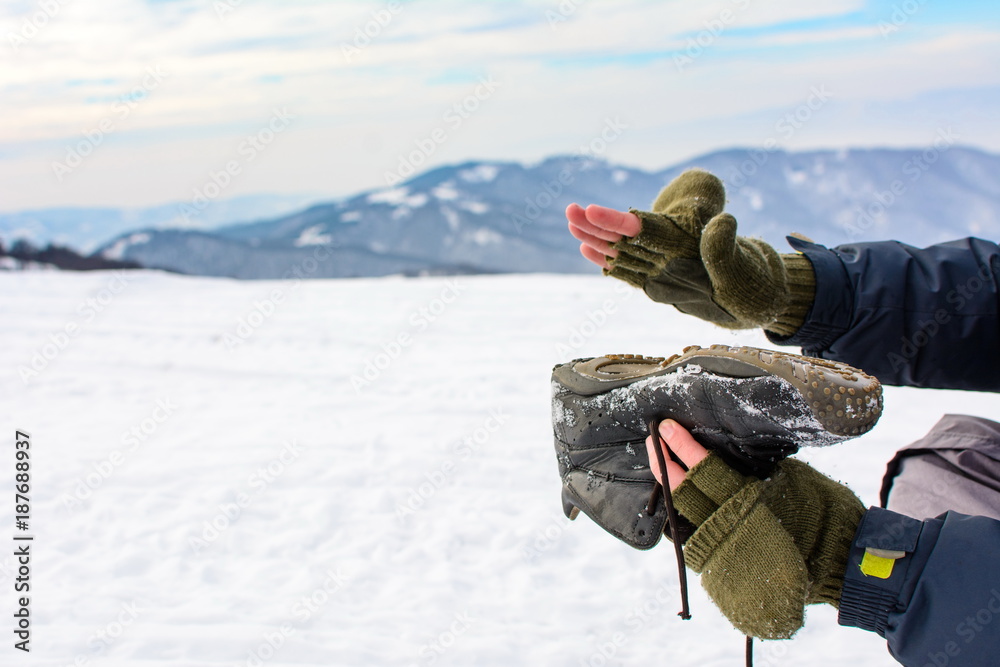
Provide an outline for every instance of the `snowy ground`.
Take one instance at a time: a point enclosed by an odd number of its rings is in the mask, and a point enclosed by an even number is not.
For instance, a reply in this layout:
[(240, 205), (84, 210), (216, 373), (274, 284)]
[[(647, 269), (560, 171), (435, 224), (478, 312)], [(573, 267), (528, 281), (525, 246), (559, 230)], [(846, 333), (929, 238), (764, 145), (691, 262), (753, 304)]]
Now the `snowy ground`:
[[(552, 364), (575, 357), (622, 351), (666, 356), (691, 343), (766, 344), (758, 333), (732, 334), (686, 318), (602, 277), (522, 276), (445, 279), (379, 279), (285, 283), (177, 277), (151, 272), (127, 274), (0, 273), (0, 355), (5, 489), (12, 483), (15, 428), (32, 436), (32, 652), (28, 657), (13, 649), (13, 547), (0, 551), (0, 597), (8, 645), (0, 649), (0, 665), (525, 665), (582, 666), (667, 664), (705, 667), (742, 664), (743, 642), (693, 584), (693, 621), (679, 620), (673, 556), (666, 541), (650, 552), (633, 551), (583, 518), (571, 524), (562, 517), (549, 422), (549, 375)], [(861, 440), (805, 456), (823, 470), (848, 483), (869, 503), (874, 502), (884, 463), (895, 448), (923, 434), (944, 411), (1000, 416), (1000, 396), (889, 389), (882, 423)], [(792, 641), (758, 645), (756, 665), (895, 665), (878, 636), (837, 626), (832, 608), (813, 608), (806, 628)], [(13, 501), (8, 494), (0, 519), (13, 537)]]

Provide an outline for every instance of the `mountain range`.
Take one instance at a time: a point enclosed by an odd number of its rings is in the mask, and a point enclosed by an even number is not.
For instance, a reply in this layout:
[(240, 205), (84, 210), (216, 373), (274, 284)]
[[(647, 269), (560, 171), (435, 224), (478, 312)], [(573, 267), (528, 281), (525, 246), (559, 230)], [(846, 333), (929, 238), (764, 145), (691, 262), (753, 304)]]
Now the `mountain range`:
[(146, 228), (158, 229), (167, 228), (212, 229), (223, 225), (277, 217), (291, 213), (324, 198), (310, 195), (278, 195), (254, 194), (197, 203), (173, 203), (137, 208), (87, 207), (55, 207), (0, 213), (0, 238), (10, 241), (23, 240), (37, 247), (49, 244), (72, 248), (79, 252), (90, 253), (108, 240), (128, 231)]
[(855, 149), (795, 152), (759, 149), (733, 149), (710, 153), (660, 171), (633, 168), (582, 155), (553, 157), (535, 165), (480, 161), (433, 169), (402, 183), (262, 221), (207, 230), (140, 229), (120, 235), (97, 249), (103, 257), (192, 274), (253, 279), (292, 277), (344, 277), (473, 273), (536, 272), (574, 273), (594, 270), (578, 253), (578, 244), (569, 236), (563, 211), (570, 202), (595, 203), (618, 208), (647, 208), (662, 187), (687, 168), (700, 167), (717, 174), (727, 184), (727, 210), (737, 216), (742, 234), (758, 236), (785, 250), (784, 235), (796, 231), (826, 245), (892, 239), (919, 246), (971, 235), (1000, 239), (1000, 156), (942, 141), (933, 147), (908, 149)]

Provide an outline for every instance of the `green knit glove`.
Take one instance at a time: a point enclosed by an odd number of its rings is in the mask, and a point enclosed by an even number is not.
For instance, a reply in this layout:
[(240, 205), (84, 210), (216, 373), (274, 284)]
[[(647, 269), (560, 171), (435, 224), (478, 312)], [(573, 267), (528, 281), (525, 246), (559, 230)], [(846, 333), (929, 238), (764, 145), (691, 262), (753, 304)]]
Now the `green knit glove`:
[(865, 508), (853, 492), (797, 459), (785, 459), (767, 480), (741, 476), (712, 453), (688, 472), (684, 481), (672, 494), (677, 510), (698, 527), (685, 546), (686, 563), (692, 570), (702, 574), (701, 581), (708, 594), (732, 624), (744, 634), (764, 639), (788, 639), (803, 625), (805, 604), (828, 603), (838, 608), (843, 584), (843, 576), (854, 535)]
[(653, 204), (653, 212), (630, 210), (641, 219), (642, 227), (638, 236), (623, 238), (613, 246), (618, 252), (605, 273), (642, 289), (655, 301), (674, 305), (680, 311), (731, 329), (763, 327), (780, 335), (791, 335), (802, 325), (814, 298), (815, 278), (811, 263), (802, 254), (780, 254), (762, 240), (736, 236), (736, 219), (724, 212), (725, 192), (722, 182), (710, 173), (693, 169), (683, 173), (664, 189)]

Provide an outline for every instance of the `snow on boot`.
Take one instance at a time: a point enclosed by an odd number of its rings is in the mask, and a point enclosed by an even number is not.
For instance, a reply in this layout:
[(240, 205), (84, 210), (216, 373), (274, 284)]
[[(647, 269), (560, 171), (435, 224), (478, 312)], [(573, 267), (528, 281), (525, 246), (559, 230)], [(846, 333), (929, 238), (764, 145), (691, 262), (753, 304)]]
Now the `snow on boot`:
[(668, 359), (628, 355), (615, 355), (574, 361), (554, 367), (552, 378), (552, 414), (556, 453), (563, 484), (562, 497), (564, 512), (573, 520), (581, 509), (608, 532), (638, 549), (654, 547), (663, 533), (666, 511), (662, 504), (650, 515), (644, 510), (656, 483), (650, 470), (644, 442), (650, 421), (671, 418), (683, 425), (700, 442), (740, 473), (765, 478), (783, 458), (795, 453), (800, 446), (828, 446), (865, 433), (874, 426), (882, 411), (881, 386), (877, 379), (843, 363), (754, 348), (715, 345), (705, 350), (695, 345)]

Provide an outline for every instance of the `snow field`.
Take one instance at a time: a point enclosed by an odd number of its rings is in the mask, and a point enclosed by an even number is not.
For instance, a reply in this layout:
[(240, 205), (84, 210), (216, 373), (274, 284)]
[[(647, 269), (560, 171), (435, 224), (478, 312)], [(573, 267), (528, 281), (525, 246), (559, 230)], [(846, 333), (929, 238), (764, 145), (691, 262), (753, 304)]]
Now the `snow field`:
[[(17, 428), (32, 434), (32, 654), (5, 649), (4, 664), (51, 666), (236, 665), (537, 665), (602, 667), (662, 662), (703, 667), (742, 664), (743, 639), (715, 610), (692, 575), (692, 621), (680, 621), (673, 554), (667, 541), (649, 552), (634, 551), (583, 517), (572, 523), (563, 518), (550, 432), (549, 375), (552, 365), (575, 357), (624, 352), (666, 356), (690, 344), (769, 344), (758, 332), (729, 333), (650, 302), (640, 293), (605, 277), (533, 275), (446, 278), (244, 282), (143, 273), (0, 273), (2, 423), (9, 438)], [(888, 388), (884, 418), (874, 431), (856, 441), (801, 455), (875, 504), (883, 467), (895, 448), (919, 437), (945, 412), (1000, 416), (1000, 396)], [(837, 626), (833, 608), (811, 608), (807, 625), (793, 641), (757, 644), (756, 665), (895, 665), (879, 636)], [(11, 628), (13, 556), (0, 556), (0, 598)], [(2, 525), (13, 526), (13, 502), (0, 506)], [(61, 346), (52, 340), (70, 324), (78, 325)], [(42, 369), (22, 378), (34, 357)]]

